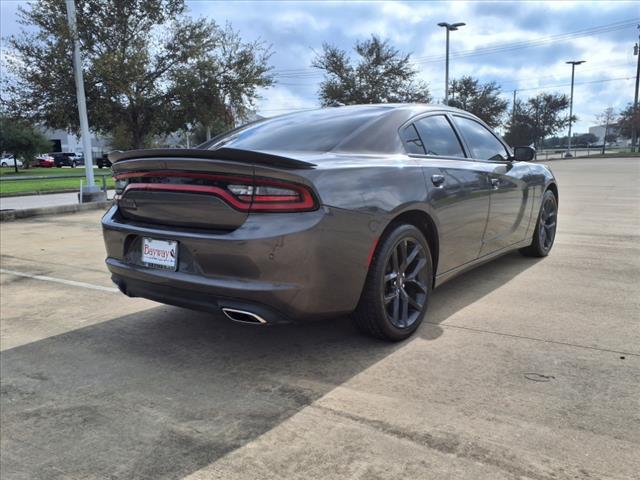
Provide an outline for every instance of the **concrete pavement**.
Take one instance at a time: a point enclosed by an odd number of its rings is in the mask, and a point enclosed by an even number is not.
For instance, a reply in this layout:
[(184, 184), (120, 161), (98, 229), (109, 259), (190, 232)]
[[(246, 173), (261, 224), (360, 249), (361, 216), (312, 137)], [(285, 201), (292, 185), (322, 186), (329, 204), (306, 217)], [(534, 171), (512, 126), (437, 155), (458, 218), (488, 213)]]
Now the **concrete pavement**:
[[(49, 207), (78, 204), (78, 192), (63, 193), (7, 197), (0, 197), (0, 210), (18, 210)], [(115, 191), (113, 190), (107, 190), (108, 199), (112, 199)]]
[(108, 290), (84, 289), (81, 284), (111, 287), (104, 265), (98, 212), (17, 221), (1, 226), (2, 270), (77, 282), (79, 286), (1, 273), (1, 475), (3, 479), (281, 479), (374, 478), (557, 479), (634, 479), (640, 470), (640, 165), (637, 158), (553, 162), (560, 188), (559, 231), (552, 255), (540, 261), (512, 253), (453, 280), (434, 292), (427, 319), (413, 340), (393, 346), (360, 336), (345, 318), (305, 325), (264, 328), (230, 323), (220, 315), (209, 315), (126, 297)]

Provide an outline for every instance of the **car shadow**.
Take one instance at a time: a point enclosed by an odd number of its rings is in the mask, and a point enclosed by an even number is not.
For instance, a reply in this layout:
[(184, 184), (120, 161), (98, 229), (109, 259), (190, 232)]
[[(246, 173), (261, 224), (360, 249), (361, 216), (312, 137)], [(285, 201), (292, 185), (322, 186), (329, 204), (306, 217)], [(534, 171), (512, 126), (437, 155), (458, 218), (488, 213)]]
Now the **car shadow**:
[[(199, 469), (265, 433), (344, 382), (375, 364), (404, 345), (380, 342), (360, 335), (346, 318), (300, 325), (266, 328), (231, 323), (220, 315), (203, 314), (163, 305), (1, 352), (2, 478), (78, 478), (177, 479)], [(480, 299), (535, 263), (530, 259), (509, 255), (450, 282), (434, 293), (427, 323), (420, 328), (420, 337), (435, 340), (443, 333), (438, 324), (460, 309)]]

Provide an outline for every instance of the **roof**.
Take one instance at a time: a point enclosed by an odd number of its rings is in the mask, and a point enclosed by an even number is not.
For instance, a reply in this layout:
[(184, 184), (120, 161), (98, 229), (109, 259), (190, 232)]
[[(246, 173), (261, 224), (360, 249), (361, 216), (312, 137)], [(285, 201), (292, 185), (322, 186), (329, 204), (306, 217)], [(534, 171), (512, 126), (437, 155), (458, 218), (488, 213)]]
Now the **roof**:
[[(413, 111), (417, 110), (424, 111), (435, 110), (439, 111), (464, 112), (464, 111), (457, 108), (442, 104), (410, 103), (377, 103), (373, 104), (358, 104), (352, 105), (330, 106), (304, 110), (305, 112), (310, 111), (314, 111), (334, 108), (342, 110), (361, 110), (371, 108), (384, 108), (390, 110), (406, 110)], [(302, 112), (292, 112), (284, 115), (291, 115)]]
[(380, 103), (318, 108), (289, 113), (253, 122), (224, 133), (197, 147), (201, 149), (214, 150), (224, 147), (243, 150), (270, 152), (322, 152), (384, 154), (397, 154), (405, 151), (397, 130), (409, 120), (417, 115), (433, 111), (465, 113), (461, 110), (444, 105), (416, 103)]

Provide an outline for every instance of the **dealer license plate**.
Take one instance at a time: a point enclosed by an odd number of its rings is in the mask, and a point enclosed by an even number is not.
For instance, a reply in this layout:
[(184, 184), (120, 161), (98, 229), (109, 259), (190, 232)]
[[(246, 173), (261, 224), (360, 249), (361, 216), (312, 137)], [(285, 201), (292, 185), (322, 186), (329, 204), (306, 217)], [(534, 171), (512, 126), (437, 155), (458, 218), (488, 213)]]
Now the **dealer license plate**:
[(177, 267), (178, 247), (178, 242), (169, 240), (163, 240), (143, 237), (142, 248), (142, 262), (149, 267), (171, 270), (175, 271)]

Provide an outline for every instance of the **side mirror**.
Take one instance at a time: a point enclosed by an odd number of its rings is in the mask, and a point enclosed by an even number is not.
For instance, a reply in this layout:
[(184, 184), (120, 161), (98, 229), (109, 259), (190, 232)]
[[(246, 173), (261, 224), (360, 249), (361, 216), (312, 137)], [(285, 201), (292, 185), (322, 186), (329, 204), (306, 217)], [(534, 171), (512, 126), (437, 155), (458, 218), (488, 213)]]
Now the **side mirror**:
[(534, 160), (536, 155), (536, 151), (535, 148), (528, 146), (518, 146), (513, 148), (514, 154), (514, 161), (523, 161), (528, 162)]

